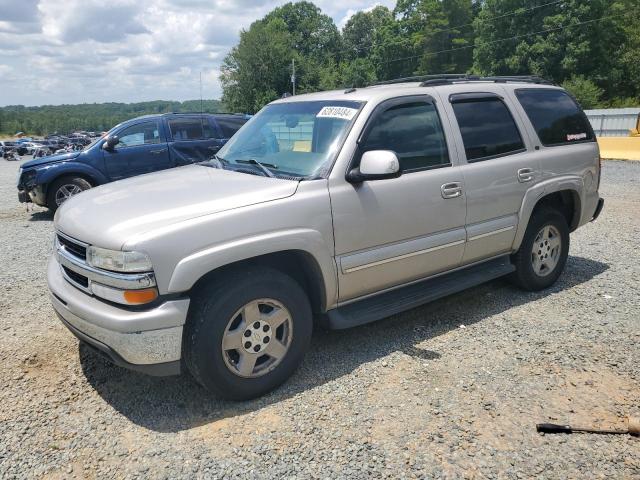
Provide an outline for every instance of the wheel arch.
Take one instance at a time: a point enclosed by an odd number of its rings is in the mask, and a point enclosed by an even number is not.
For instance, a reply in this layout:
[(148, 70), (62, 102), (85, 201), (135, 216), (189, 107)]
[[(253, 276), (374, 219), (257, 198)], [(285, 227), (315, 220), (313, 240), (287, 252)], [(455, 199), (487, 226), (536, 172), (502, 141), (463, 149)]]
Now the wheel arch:
[(65, 177), (78, 177), (82, 178), (91, 184), (92, 188), (106, 182), (106, 179), (97, 171), (93, 171), (93, 169), (76, 164), (76, 165), (65, 166), (65, 168), (57, 169), (51, 169), (51, 171), (45, 173), (42, 178), (38, 179), (38, 183), (42, 184), (43, 193), (47, 196), (49, 186), (54, 182)]
[(195, 292), (211, 282), (223, 277), (233, 271), (258, 266), (262, 266), (272, 268), (288, 275), (298, 282), (308, 296), (314, 313), (321, 313), (327, 310), (327, 291), (321, 267), (313, 255), (307, 251), (295, 249), (267, 253), (226, 264), (206, 273), (196, 280), (189, 292)]
[(559, 211), (565, 217), (570, 233), (578, 228), (582, 216), (583, 202), (583, 183), (581, 178), (576, 176), (568, 176), (560, 179), (554, 179), (548, 182), (542, 182), (528, 191), (523, 200), (519, 214), (519, 221), (512, 248), (513, 252), (518, 249), (521, 243), (530, 219), (533, 213), (542, 208), (552, 208)]

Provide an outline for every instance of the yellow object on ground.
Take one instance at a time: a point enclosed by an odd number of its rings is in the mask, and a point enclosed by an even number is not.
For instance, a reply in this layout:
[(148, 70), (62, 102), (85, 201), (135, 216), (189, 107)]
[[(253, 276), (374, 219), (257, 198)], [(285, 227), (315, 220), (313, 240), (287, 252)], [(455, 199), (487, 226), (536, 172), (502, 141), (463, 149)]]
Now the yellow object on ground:
[(612, 159), (636, 160), (640, 161), (640, 136), (638, 137), (598, 137), (597, 140), (600, 150), (601, 158)]

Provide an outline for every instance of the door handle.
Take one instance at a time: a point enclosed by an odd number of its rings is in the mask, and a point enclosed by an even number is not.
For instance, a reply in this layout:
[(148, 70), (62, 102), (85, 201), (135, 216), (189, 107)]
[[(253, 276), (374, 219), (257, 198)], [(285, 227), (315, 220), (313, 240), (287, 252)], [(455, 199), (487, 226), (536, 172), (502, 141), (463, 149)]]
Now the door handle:
[(517, 171), (517, 175), (519, 183), (523, 183), (531, 181), (534, 179), (534, 170), (531, 168), (522, 168)]
[(148, 153), (153, 154), (160, 154), (164, 152), (164, 149), (159, 149), (161, 150), (152, 150)]
[(462, 195), (462, 184), (459, 182), (454, 182), (450, 183), (446, 183), (441, 186), (441, 193), (443, 198), (445, 199), (458, 197)]

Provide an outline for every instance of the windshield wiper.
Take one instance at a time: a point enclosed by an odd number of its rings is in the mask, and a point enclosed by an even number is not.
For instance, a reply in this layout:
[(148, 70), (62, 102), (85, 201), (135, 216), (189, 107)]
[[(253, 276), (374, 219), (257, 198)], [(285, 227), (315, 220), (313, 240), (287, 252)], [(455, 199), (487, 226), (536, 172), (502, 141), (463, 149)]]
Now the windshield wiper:
[(206, 160), (199, 162), (195, 162), (199, 165), (206, 166), (213, 168), (225, 169), (224, 168), (226, 164), (227, 166), (228, 162), (228, 161), (216, 155), (213, 156), (213, 157), (208, 160)]
[(236, 163), (245, 164), (250, 164), (258, 166), (268, 177), (275, 178), (275, 175), (270, 171), (268, 167), (275, 169), (279, 168), (275, 165), (266, 163), (262, 163), (254, 159), (248, 159), (246, 160), (235, 160)]

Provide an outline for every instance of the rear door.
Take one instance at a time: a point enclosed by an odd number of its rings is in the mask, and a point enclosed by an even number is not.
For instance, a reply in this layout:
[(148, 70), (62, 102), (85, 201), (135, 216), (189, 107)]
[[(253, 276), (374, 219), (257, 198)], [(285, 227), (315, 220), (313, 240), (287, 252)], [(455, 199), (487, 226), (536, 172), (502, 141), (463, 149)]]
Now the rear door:
[(128, 177), (156, 171), (172, 167), (174, 163), (170, 160), (166, 142), (160, 126), (159, 120), (147, 120), (126, 127), (117, 133), (120, 142), (111, 150), (103, 150), (107, 174), (112, 181)]
[(216, 126), (210, 120), (209, 116), (202, 115), (186, 116), (182, 115), (168, 118), (167, 122), (170, 137), (169, 148), (176, 165), (185, 165), (197, 162), (211, 159), (221, 146), (217, 143), (220, 135)]
[(221, 137), (219, 139), (219, 144), (221, 148), (248, 120), (245, 116), (241, 116), (215, 116), (215, 122), (217, 123), (218, 129), (221, 133)]
[(539, 162), (517, 113), (508, 98), (494, 92), (451, 93), (445, 103), (449, 110), (459, 146), (461, 168), (464, 179), (467, 204), (467, 217), (466, 221), (467, 239), (462, 264), (470, 263), (510, 251), (515, 236), (519, 211), (526, 191), (541, 179)]

